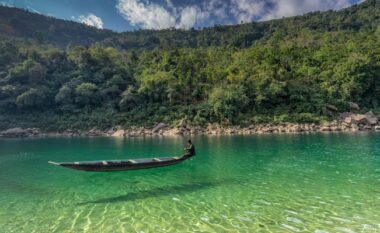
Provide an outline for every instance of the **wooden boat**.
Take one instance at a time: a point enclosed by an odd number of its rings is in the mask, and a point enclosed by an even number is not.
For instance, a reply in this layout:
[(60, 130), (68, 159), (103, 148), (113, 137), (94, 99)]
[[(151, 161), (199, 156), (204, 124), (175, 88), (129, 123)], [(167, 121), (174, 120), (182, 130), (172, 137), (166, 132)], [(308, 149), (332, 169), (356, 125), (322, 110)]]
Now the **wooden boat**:
[(133, 170), (153, 168), (174, 165), (182, 162), (192, 157), (186, 153), (185, 155), (178, 157), (149, 158), (141, 159), (119, 160), (97, 161), (68, 162), (63, 162), (59, 163), (50, 161), (48, 163), (55, 165), (60, 166), (67, 168), (85, 171), (101, 172), (106, 171), (120, 171)]

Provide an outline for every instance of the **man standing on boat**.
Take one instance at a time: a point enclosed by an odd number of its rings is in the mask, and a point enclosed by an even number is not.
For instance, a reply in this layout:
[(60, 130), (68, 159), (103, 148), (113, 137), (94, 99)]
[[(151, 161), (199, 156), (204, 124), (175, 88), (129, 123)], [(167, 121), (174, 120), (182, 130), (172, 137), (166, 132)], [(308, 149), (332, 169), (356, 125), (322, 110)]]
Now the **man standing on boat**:
[(194, 145), (193, 145), (191, 140), (189, 138), (187, 148), (184, 149), (187, 151), (186, 155), (190, 157), (194, 156), (196, 153)]

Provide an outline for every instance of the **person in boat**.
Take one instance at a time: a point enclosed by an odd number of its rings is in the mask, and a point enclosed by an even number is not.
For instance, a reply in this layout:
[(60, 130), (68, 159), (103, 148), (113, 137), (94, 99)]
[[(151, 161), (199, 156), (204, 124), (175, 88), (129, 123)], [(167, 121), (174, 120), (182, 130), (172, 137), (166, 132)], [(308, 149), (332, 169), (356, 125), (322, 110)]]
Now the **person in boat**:
[(190, 156), (194, 156), (196, 153), (195, 148), (191, 140), (189, 139), (188, 141), (187, 148), (185, 148), (186, 152), (186, 155), (192, 157)]

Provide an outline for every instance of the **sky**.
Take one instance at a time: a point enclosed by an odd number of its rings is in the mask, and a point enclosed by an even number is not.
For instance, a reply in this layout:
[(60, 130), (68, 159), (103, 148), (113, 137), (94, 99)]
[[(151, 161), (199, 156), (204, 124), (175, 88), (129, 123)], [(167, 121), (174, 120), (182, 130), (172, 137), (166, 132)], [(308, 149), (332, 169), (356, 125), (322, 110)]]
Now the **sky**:
[(27, 9), (30, 11), (58, 18), (80, 22), (94, 27), (110, 29), (114, 31), (129, 31), (137, 29), (157, 29), (176, 28), (185, 29), (207, 27), (215, 25), (236, 24), (243, 22), (261, 21), (303, 14), (312, 11), (338, 10), (361, 2), (364, 0), (0, 0), (0, 5), (10, 6)]

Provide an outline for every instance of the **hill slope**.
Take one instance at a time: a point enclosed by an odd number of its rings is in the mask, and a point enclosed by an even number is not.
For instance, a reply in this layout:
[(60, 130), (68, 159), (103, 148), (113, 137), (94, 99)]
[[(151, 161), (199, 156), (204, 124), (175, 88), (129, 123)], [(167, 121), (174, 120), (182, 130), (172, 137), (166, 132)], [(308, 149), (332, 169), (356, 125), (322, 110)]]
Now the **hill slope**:
[(87, 26), (79, 23), (57, 19), (29, 12), (19, 9), (0, 6), (0, 34), (13, 37), (28, 39), (42, 40), (43, 42), (61, 46), (65, 46), (70, 44), (83, 45), (88, 45), (95, 42), (99, 42), (103, 41), (105, 45), (123, 49), (181, 48), (190, 48), (216, 46), (225, 46), (248, 47), (257, 40), (266, 40), (271, 38), (274, 32), (280, 31), (285, 35), (295, 33), (300, 29), (307, 29), (315, 31), (331, 31), (346, 30), (355, 31), (372, 29), (378, 25), (380, 20), (380, 0), (368, 0), (363, 3), (337, 12), (332, 11), (309, 13), (303, 16), (299, 16), (270, 21), (230, 26), (217, 26), (200, 30), (191, 30), (187, 31), (170, 29), (158, 31), (152, 30), (141, 30), (133, 32), (118, 33), (114, 33), (108, 30), (102, 30)]
[[(68, 28), (62, 31), (66, 35), (61, 41), (53, 31), (45, 31), (46, 44), (28, 37), (40, 28), (24, 32), (18, 24), (0, 40), (0, 129), (22, 126), (56, 130), (88, 128), (96, 127), (105, 128), (117, 125), (151, 125), (159, 121), (174, 122), (184, 118), (196, 125), (203, 125), (209, 122), (222, 122), (226, 124), (249, 124), (257, 122), (318, 122), (329, 118), (324, 112), (326, 105), (335, 105), (340, 112), (346, 110), (350, 100), (359, 103), (363, 111), (370, 110), (380, 113), (380, 62), (380, 0), (369, 0), (360, 5), (337, 12), (314, 13), (303, 16), (265, 22), (231, 26), (220, 26), (199, 31), (166, 30), (162, 31), (142, 31), (104, 36), (110, 32), (86, 27), (76, 42), (86, 44), (99, 39), (88, 35), (100, 33), (100, 42), (86, 46), (71, 46), (65, 49), (59, 49), (76, 36), (72, 31), (79, 30), (82, 25), (53, 20), (52, 26), (62, 23)], [(23, 17), (14, 16), (12, 21), (28, 23)], [(46, 23), (51, 20), (43, 16), (35, 16)], [(36, 15), (23, 12), (29, 17)], [(73, 30), (68, 26), (73, 24)], [(10, 17), (7, 22), (12, 22)]]
[(0, 6), (0, 35), (6, 37), (11, 38), (32, 39), (40, 42), (41, 43), (48, 43), (64, 47), (70, 44), (77, 45), (88, 45), (98, 41), (100, 41), (115, 34), (115, 33), (108, 30), (102, 30), (87, 26), (83, 24), (54, 18), (26, 11), (21, 9), (2, 6)]

